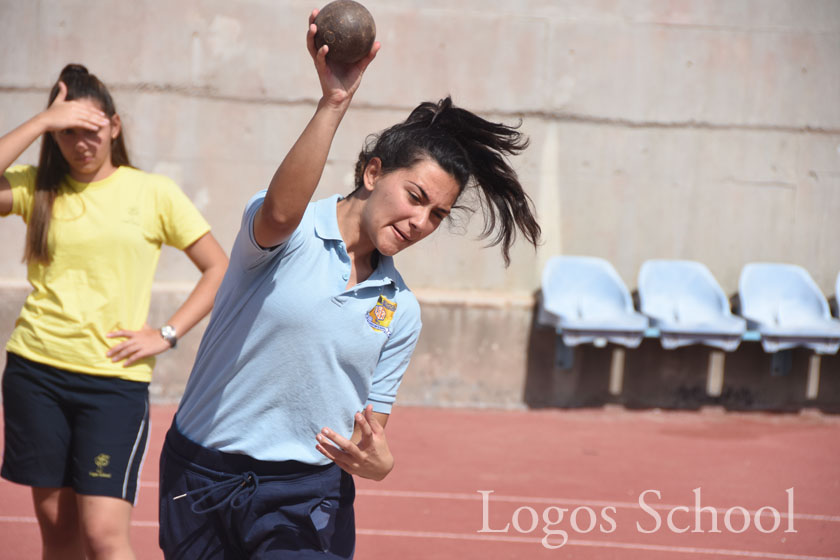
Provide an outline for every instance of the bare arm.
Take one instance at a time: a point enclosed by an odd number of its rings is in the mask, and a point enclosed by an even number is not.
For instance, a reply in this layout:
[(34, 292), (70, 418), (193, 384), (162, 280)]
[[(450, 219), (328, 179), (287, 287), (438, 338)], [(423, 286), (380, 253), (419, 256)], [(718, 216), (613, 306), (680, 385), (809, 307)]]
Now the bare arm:
[[(188, 297), (166, 323), (174, 327), (179, 338), (190, 331), (212, 308), (215, 295), (226, 271), (228, 260), (223, 250), (211, 233), (207, 233), (184, 250), (187, 255), (201, 272), (202, 276)], [(125, 340), (114, 346), (106, 354), (115, 362), (125, 359), (124, 366), (128, 366), (140, 359), (162, 353), (170, 348), (169, 344), (162, 338), (159, 329), (146, 325), (138, 331), (120, 330), (108, 334), (108, 338), (125, 338)]]
[(0, 175), (0, 216), (6, 216), (12, 211), (13, 205), (13, 198), (10, 183), (3, 175)]
[(376, 42), (367, 57), (352, 65), (333, 65), (327, 63), (326, 56), (328, 49), (326, 45), (316, 51), (314, 44), (314, 36), (317, 29), (313, 22), (318, 11), (314, 10), (310, 16), (307, 38), (307, 45), (317, 70), (322, 90), (322, 97), (312, 118), (276, 171), (269, 185), (265, 199), (254, 220), (254, 235), (257, 242), (264, 247), (276, 246), (288, 239), (298, 225), (317, 186), (324, 168), (333, 138), (367, 67), (376, 55), (380, 45)]
[(0, 138), (0, 187), (0, 215), (5, 215), (12, 211), (12, 195), (8, 180), (2, 175), (25, 150), (44, 133), (69, 128), (82, 128), (95, 131), (109, 123), (104, 113), (74, 101), (65, 101), (67, 90), (65, 85), (60, 82), (58, 95), (48, 109), (38, 114)]
[(184, 250), (186, 254), (200, 271), (202, 275), (191, 293), (181, 306), (172, 316), (167, 323), (174, 326), (179, 336), (187, 333), (203, 318), (211, 311), (216, 293), (227, 269), (228, 259), (223, 250), (213, 235), (209, 232)]

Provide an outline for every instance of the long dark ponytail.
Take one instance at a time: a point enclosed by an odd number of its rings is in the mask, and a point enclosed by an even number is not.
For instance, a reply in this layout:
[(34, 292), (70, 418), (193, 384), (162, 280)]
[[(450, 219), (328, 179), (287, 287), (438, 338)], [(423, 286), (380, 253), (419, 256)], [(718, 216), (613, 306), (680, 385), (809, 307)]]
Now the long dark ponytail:
[(506, 267), (510, 264), (510, 247), (514, 244), (517, 228), (533, 246), (537, 246), (542, 231), (535, 218), (531, 199), (525, 192), (507, 158), (519, 153), (528, 146), (528, 140), (514, 127), (488, 121), (464, 109), (454, 106), (449, 96), (436, 103), (424, 102), (414, 109), (406, 120), (370, 138), (359, 156), (356, 167), (356, 190), (363, 186), (363, 172), (370, 160), (378, 157), (385, 172), (408, 167), (425, 158), (432, 158), (459, 183), (461, 196), (467, 189), (476, 189), (484, 219), (482, 239), (492, 238), (489, 245), (500, 245)]
[[(70, 169), (51, 133), (47, 132), (43, 135), (37, 174), (32, 212), (28, 222), (24, 255), (24, 262), (34, 262), (49, 263), (48, 238), (54, 203), (61, 183)], [(58, 80), (51, 90), (47, 107), (53, 103), (59, 92), (58, 82), (63, 82), (67, 88), (66, 100), (81, 99), (90, 99), (98, 103), (108, 118), (112, 117), (116, 112), (115, 104), (105, 85), (82, 65), (69, 63), (61, 72)], [(121, 129), (120, 134), (111, 141), (111, 163), (115, 166), (130, 165), (123, 134)]]

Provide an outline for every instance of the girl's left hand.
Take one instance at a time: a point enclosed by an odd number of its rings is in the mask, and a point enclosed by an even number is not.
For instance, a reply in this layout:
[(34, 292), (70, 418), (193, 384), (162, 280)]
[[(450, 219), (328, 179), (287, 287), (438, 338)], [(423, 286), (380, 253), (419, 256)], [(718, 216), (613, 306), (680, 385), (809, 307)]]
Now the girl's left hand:
[[(377, 481), (384, 479), (394, 466), (394, 459), (388, 446), (383, 426), (376, 420), (370, 404), (363, 413), (359, 412), (355, 415), (356, 426), (361, 430), (361, 440), (356, 444), (336, 433), (328, 428), (324, 428), (316, 437), (318, 443), (316, 449), (348, 473)], [(330, 444), (329, 440), (336, 445)]]
[(169, 343), (162, 338), (159, 330), (152, 328), (148, 325), (144, 325), (142, 329), (136, 331), (126, 330), (119, 330), (107, 334), (107, 338), (122, 338), (126, 339), (110, 349), (106, 355), (111, 358), (112, 362), (117, 362), (125, 359), (124, 368), (141, 359), (159, 354), (170, 349)]

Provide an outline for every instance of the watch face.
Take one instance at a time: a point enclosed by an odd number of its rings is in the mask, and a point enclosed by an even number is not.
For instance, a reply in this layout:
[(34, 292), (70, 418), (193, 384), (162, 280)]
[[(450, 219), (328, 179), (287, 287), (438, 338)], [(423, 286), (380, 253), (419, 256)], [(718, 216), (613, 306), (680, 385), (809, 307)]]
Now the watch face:
[(176, 332), (174, 328), (170, 325), (164, 325), (160, 330), (161, 337), (168, 342), (170, 346), (174, 348), (177, 342)]

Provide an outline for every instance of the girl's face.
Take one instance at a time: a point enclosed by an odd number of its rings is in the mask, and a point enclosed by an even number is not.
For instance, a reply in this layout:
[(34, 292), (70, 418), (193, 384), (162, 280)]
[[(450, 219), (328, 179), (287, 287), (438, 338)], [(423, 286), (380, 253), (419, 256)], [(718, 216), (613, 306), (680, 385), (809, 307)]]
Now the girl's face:
[[(53, 136), (63, 156), (69, 165), (71, 177), (82, 182), (88, 182), (104, 178), (114, 169), (111, 163), (111, 141), (119, 136), (121, 124), (119, 118), (116, 114), (110, 118), (109, 124), (94, 131), (81, 128), (71, 128), (53, 132)], [(101, 111), (100, 103), (88, 98), (83, 98), (76, 101)]]
[(431, 234), (449, 214), (459, 194), (460, 188), (454, 177), (445, 171), (432, 159), (422, 159), (410, 167), (383, 173), (380, 159), (374, 158), (367, 166), (364, 175), (365, 189), (369, 191), (369, 196), (362, 214), (362, 225), (377, 250), (383, 255), (391, 256)]

